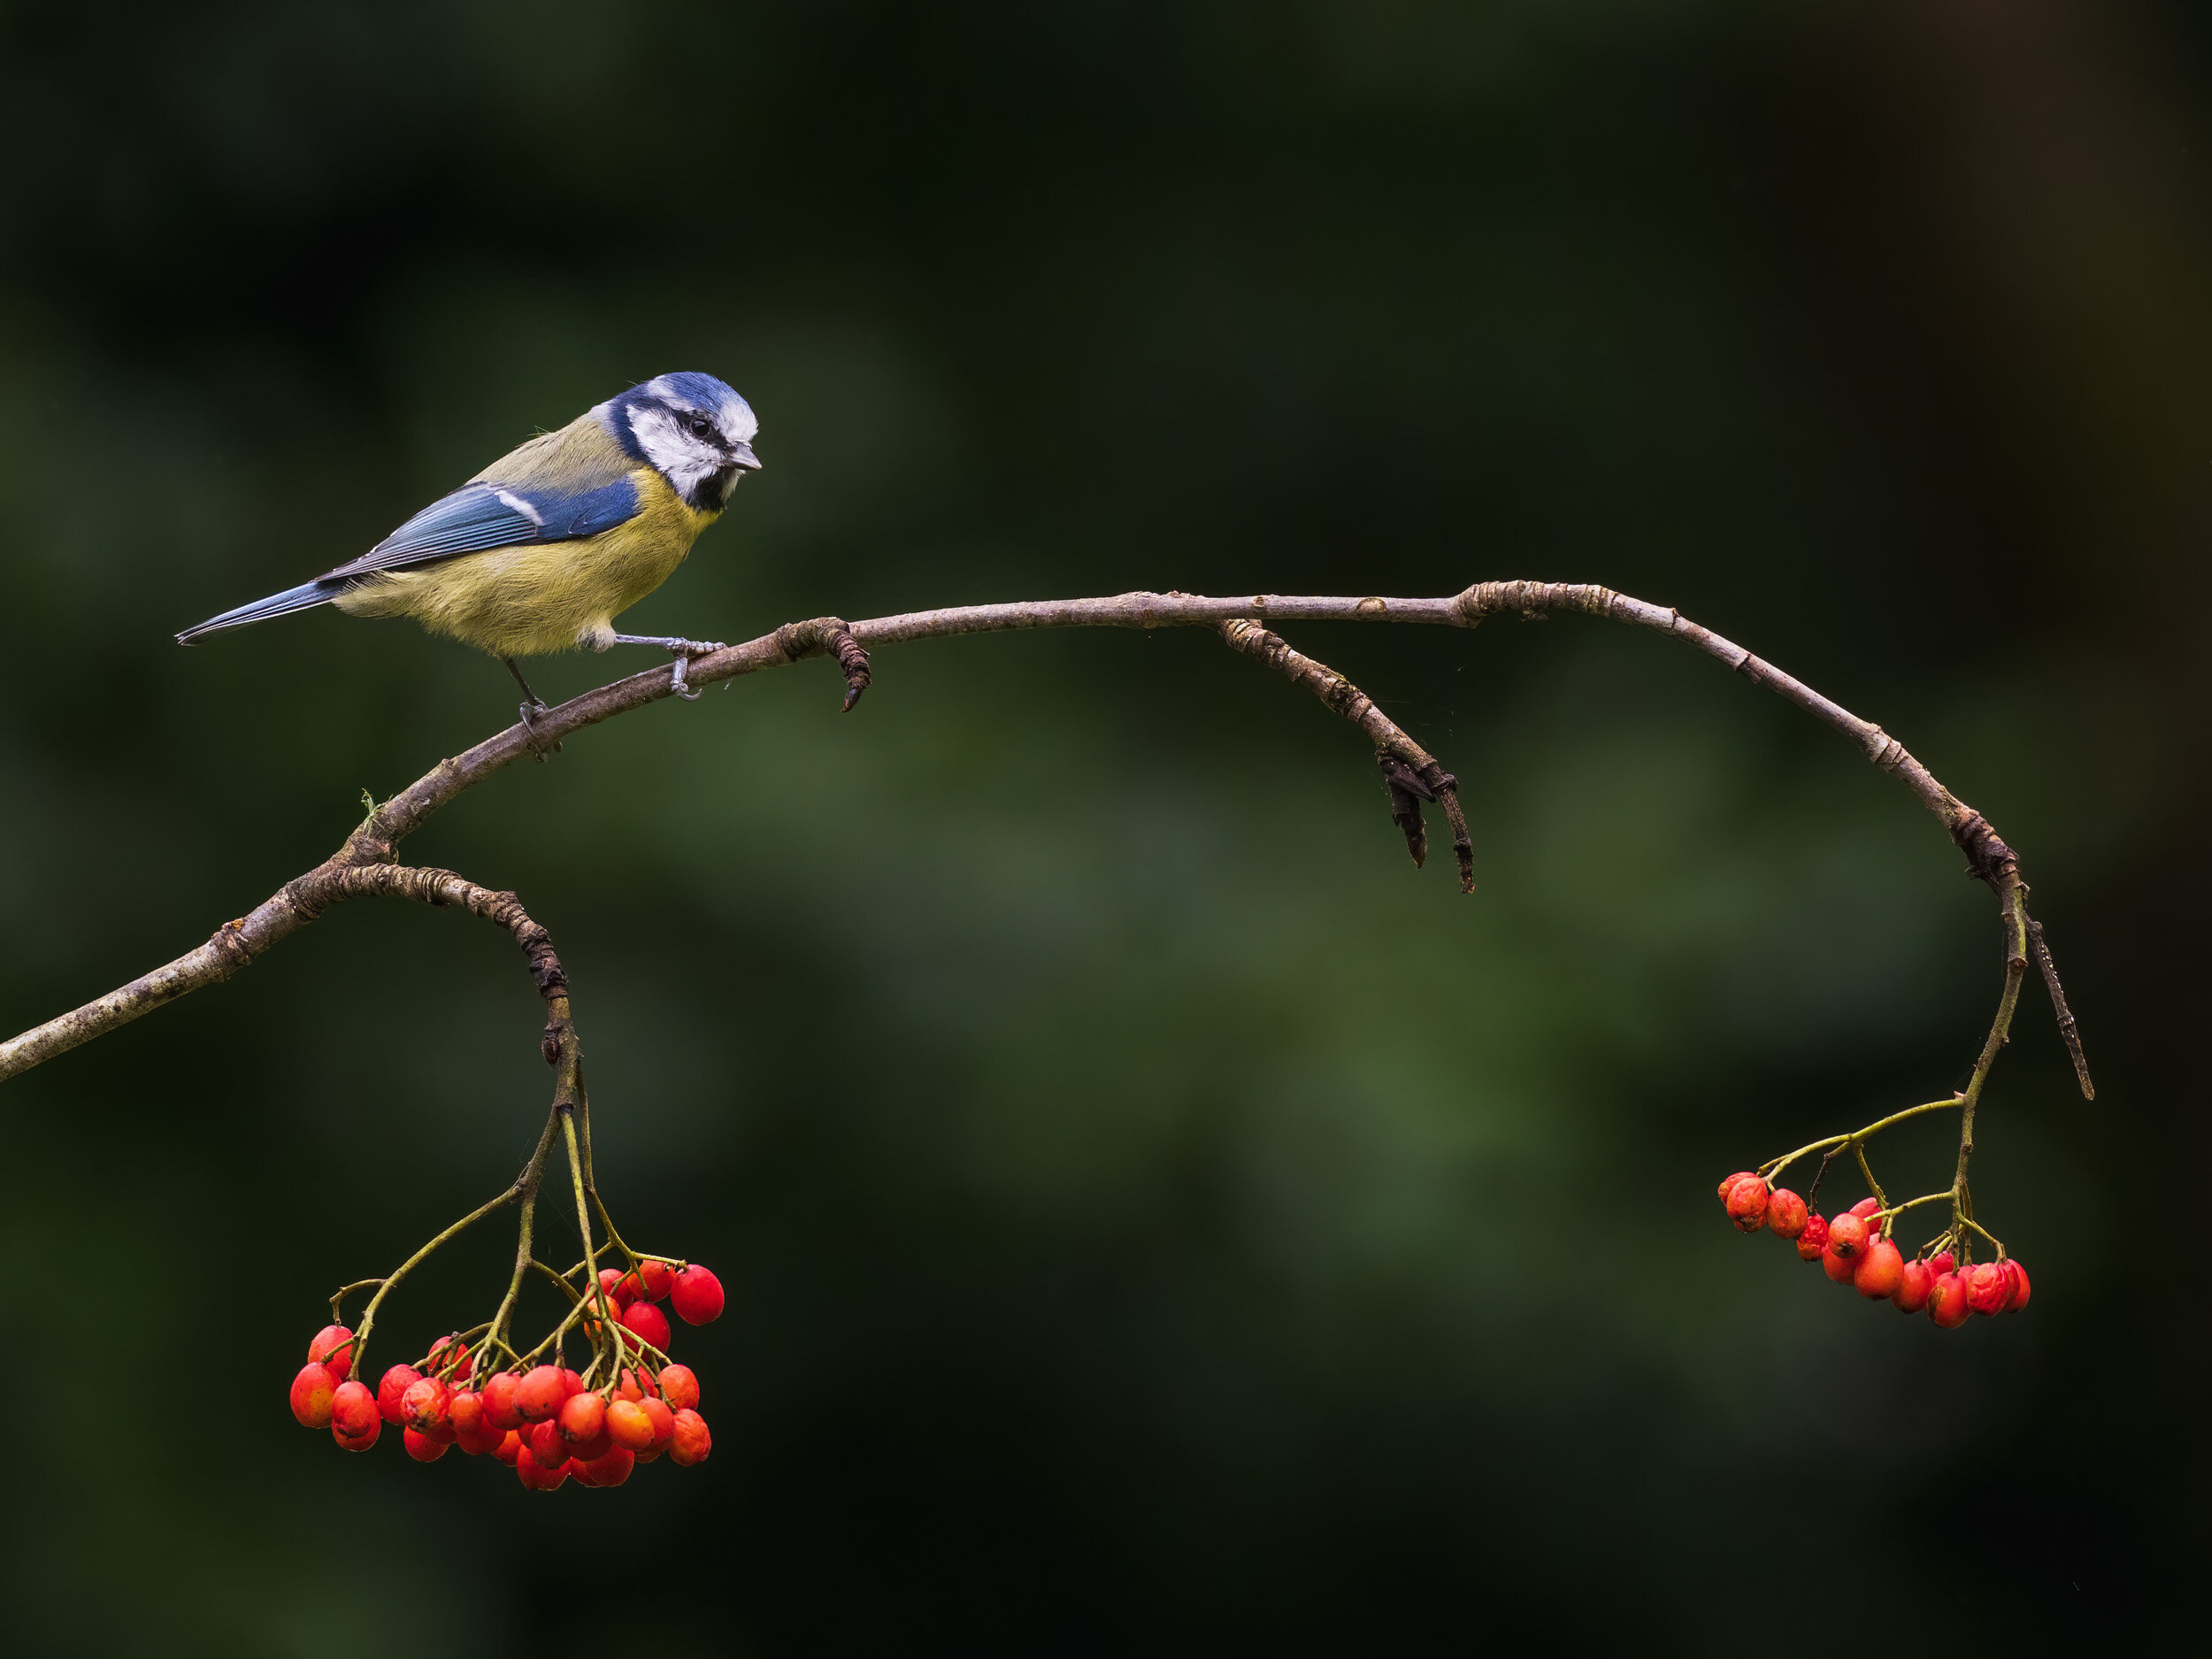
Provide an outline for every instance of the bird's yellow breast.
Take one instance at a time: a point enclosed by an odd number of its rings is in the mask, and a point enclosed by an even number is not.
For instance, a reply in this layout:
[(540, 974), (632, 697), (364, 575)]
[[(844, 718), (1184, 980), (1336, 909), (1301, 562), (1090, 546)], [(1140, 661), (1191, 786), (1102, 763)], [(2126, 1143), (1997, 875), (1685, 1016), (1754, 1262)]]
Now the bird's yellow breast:
[(335, 599), (336, 607), (356, 616), (410, 616), (433, 633), (447, 634), (500, 657), (545, 655), (585, 646), (603, 649), (613, 632), (612, 618), (658, 588), (684, 559), (701, 532), (718, 515), (695, 511), (649, 466), (630, 472), (640, 510), (623, 524), (589, 538), (500, 548), (463, 555), (443, 564), (382, 574)]

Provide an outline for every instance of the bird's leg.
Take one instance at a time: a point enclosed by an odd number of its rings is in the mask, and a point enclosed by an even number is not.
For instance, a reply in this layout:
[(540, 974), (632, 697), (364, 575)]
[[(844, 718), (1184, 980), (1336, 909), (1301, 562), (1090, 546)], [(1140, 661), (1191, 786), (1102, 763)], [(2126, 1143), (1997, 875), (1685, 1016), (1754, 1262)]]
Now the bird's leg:
[(519, 686), (526, 700), (519, 708), (520, 719), (532, 737), (532, 749), (541, 764), (553, 753), (560, 752), (561, 746), (558, 741), (553, 743), (549, 751), (537, 746), (534, 715), (546, 712), (548, 706), (533, 692), (513, 658), (503, 657), (502, 660)]
[(610, 644), (635, 644), (655, 646), (669, 651), (674, 657), (672, 687), (677, 695), (687, 700), (696, 700), (701, 694), (687, 686), (685, 670), (689, 660), (726, 648), (722, 642), (694, 641), (680, 637), (664, 636), (634, 636), (617, 634), (611, 636)]

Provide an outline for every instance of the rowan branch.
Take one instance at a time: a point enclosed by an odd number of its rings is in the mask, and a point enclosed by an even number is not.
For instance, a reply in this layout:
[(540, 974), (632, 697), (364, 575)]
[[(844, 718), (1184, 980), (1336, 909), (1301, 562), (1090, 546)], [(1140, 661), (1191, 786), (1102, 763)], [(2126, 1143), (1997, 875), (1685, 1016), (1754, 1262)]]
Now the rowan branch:
[(2067, 1002), (2039, 921), (2028, 921), (2029, 941), (2051, 998), (2060, 1031), (2068, 1049), (2084, 1099), (2094, 1100), (2094, 1089), (2078, 1037), (2076, 1020)]
[[(1955, 797), (1894, 739), (1741, 648), (1678, 614), (1594, 584), (1483, 582), (1447, 598), (1281, 596), (1220, 597), (1138, 592), (1104, 597), (955, 607), (847, 623), (840, 618), (811, 618), (690, 661), (685, 676), (695, 687), (829, 653), (845, 673), (848, 709), (868, 684), (870, 650), (917, 640), (1022, 629), (1080, 626), (1152, 627), (1299, 620), (1340, 620), (1473, 627), (1489, 615), (1510, 613), (1538, 619), (1555, 611), (1578, 611), (1664, 633), (1713, 657), (1852, 739), (1880, 770), (1899, 780), (1937, 817), (2001, 902), (2010, 964), (2016, 929), (2026, 927), (2057, 1008), (2063, 997), (2034, 924), (2027, 918), (2016, 857), (1980, 815)], [(393, 864), (395, 848), (442, 807), (488, 776), (576, 732), (673, 695), (672, 664), (604, 685), (502, 732), (437, 766), (368, 814), (332, 856), (186, 955), (78, 1009), (0, 1044), (2, 1081), (204, 986), (223, 981), (314, 918), (311, 896), (359, 890), (346, 873)], [(2008, 967), (2005, 996), (1978, 1074), (2006, 1038), (2018, 981)], [(1294, 678), (1332, 672), (1292, 652), (1274, 661)], [(2077, 1059), (2085, 1096), (2093, 1094), (2069, 1013), (2061, 1025)], [(1390, 726), (1406, 749), (1385, 753), (1419, 777), (1410, 741)], [(1363, 713), (1351, 718), (1376, 736)]]
[(569, 1018), (566, 975), (547, 930), (531, 918), (514, 893), (485, 888), (448, 870), (377, 864), (335, 867), (326, 864), (288, 884), (279, 894), (306, 923), (319, 918), (331, 905), (351, 897), (365, 895), (401, 897), (438, 908), (457, 905), (508, 932), (522, 949), (549, 1016), (541, 1047), (548, 1064), (556, 1064), (560, 1033)]
[(1234, 618), (1217, 625), (1220, 635), (1233, 649), (1261, 659), (1294, 681), (1307, 686), (1322, 703), (1361, 728), (1374, 744), (1393, 805), (1392, 818), (1402, 829), (1417, 869), (1425, 864), (1426, 835), (1419, 805), (1425, 801), (1441, 804), (1451, 826), (1463, 892), (1472, 894), (1474, 886), (1472, 842), (1456, 795), (1457, 780), (1380, 710), (1371, 700), (1339, 672), (1293, 649), (1278, 635), (1250, 621)]

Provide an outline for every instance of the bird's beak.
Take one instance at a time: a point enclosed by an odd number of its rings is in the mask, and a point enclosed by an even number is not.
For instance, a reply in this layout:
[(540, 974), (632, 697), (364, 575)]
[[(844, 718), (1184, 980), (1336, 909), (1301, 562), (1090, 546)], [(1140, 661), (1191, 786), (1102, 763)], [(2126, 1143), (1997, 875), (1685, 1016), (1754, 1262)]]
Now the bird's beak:
[(731, 446), (730, 458), (739, 467), (748, 470), (761, 470), (761, 465), (749, 443), (740, 442)]

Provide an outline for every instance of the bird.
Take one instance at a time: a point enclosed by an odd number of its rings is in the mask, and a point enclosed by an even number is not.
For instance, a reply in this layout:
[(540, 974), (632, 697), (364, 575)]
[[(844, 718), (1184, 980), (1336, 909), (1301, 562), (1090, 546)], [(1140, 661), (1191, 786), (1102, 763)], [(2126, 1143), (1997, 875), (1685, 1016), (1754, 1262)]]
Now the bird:
[(662, 373), (591, 408), (563, 427), (534, 436), (411, 517), (367, 552), (303, 584), (223, 612), (174, 635), (180, 643), (327, 603), (357, 617), (404, 616), (500, 658), (523, 689), (522, 723), (535, 735), (533, 716), (545, 710), (514, 660), (518, 657), (633, 644), (659, 647), (673, 656), (673, 689), (695, 700), (684, 675), (689, 659), (722, 648), (720, 642), (618, 633), (612, 618), (661, 586), (724, 509), (741, 476), (762, 466), (752, 447), (759, 425), (749, 403), (722, 380), (701, 372)]

